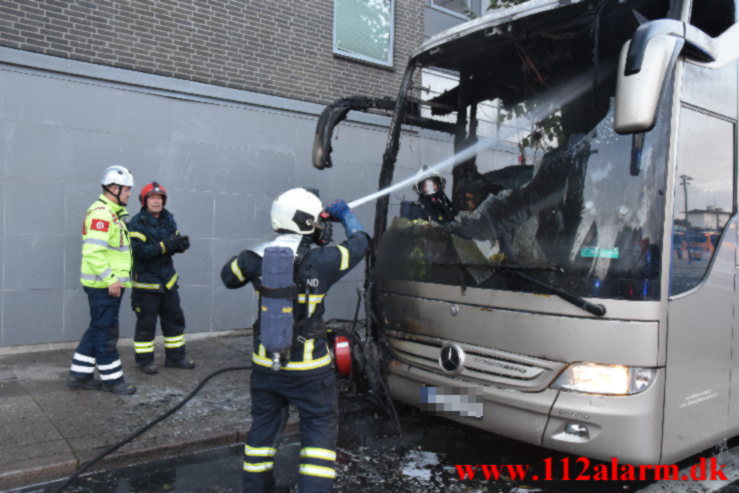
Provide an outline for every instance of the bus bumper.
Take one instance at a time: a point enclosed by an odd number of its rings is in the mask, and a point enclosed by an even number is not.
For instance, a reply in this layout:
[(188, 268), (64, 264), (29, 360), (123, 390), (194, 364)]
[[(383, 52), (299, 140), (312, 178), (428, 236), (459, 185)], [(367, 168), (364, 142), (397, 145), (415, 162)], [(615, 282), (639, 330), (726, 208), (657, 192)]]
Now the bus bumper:
[[(600, 396), (547, 389), (539, 392), (525, 392), (491, 386), (482, 387), (483, 410), (481, 418), (467, 417), (446, 412), (442, 416), (460, 423), (521, 441), (576, 455), (607, 461), (616, 456), (621, 463), (642, 464), (657, 464), (660, 458), (664, 378), (664, 369), (660, 369), (651, 386), (644, 392), (631, 396)], [(452, 388), (475, 387), (474, 384), (417, 368), (396, 360), (390, 360), (388, 379), (391, 394), (395, 399), (415, 407), (421, 407), (422, 388), (428, 386)]]
[(428, 386), (452, 388), (467, 387), (481, 388), (483, 403), (482, 418), (467, 417), (448, 413), (441, 414), (442, 416), (467, 425), (537, 445), (541, 445), (543, 432), (547, 422), (550, 409), (557, 395), (557, 391), (549, 390), (528, 393), (489, 386), (482, 387), (411, 366), (393, 359), (389, 367), (388, 382), (392, 396), (398, 400), (415, 407), (421, 407), (421, 395), (422, 387)]

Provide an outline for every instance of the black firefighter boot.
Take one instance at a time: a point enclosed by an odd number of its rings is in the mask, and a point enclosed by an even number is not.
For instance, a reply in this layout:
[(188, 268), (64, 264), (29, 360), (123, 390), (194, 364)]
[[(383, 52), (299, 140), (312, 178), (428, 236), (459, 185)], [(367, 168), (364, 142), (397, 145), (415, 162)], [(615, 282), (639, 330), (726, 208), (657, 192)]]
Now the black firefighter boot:
[(137, 392), (137, 388), (133, 384), (129, 384), (124, 381), (122, 381), (117, 384), (111, 385), (104, 385), (105, 390), (109, 391), (117, 395), (131, 395)]
[(192, 369), (196, 366), (194, 361), (186, 356), (178, 360), (165, 359), (165, 366), (170, 367), (184, 369)]
[(80, 378), (74, 375), (70, 374), (67, 379), (66, 384), (68, 388), (75, 390), (99, 390), (102, 385), (101, 381), (93, 378), (92, 376), (87, 378)]

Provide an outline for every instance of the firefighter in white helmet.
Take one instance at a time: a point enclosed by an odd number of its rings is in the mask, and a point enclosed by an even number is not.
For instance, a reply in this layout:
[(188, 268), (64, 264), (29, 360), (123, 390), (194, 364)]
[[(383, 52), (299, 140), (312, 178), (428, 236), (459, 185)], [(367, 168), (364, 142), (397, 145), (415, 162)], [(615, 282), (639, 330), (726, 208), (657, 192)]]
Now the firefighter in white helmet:
[[(116, 165), (106, 168), (100, 181), (103, 191), (96, 201), (88, 208), (82, 226), (82, 258), (80, 279), (88, 298), (91, 316), (91, 323), (82, 338), (73, 357), (67, 386), (73, 389), (104, 389), (120, 395), (136, 393), (136, 387), (126, 382), (123, 376), (123, 369), (116, 346), (119, 334), (118, 316), (124, 288), (129, 287), (132, 264), (129, 236), (123, 217), (128, 215), (126, 208), (134, 184), (132, 174), (123, 166)], [(94, 372), (96, 367), (101, 380), (94, 379)]]
[[(295, 188), (283, 193), (274, 201), (271, 211), (272, 228), (279, 234), (273, 241), (242, 252), (225, 263), (221, 276), (227, 288), (238, 288), (252, 282), (260, 295), (259, 317), (254, 328), (253, 370), (251, 376), (252, 426), (246, 440), (243, 468), (243, 491), (253, 493), (269, 492), (274, 490), (273, 463), (275, 452), (275, 438), (289, 403), (296, 405), (301, 419), (300, 492), (330, 492), (335, 475), (336, 443), (338, 426), (337, 391), (331, 356), (326, 342), (326, 328), (321, 318), (324, 311), (324, 298), (329, 289), (364, 258), (369, 248), (369, 236), (343, 200), (324, 208), (316, 194), (302, 188)], [(267, 287), (266, 279), (276, 271), (270, 252), (286, 255), (288, 271), (284, 273), (293, 285), (277, 288)], [(278, 325), (275, 321), (283, 314), (289, 314), (290, 335), (285, 351), (274, 353), (268, 349)], [(348, 239), (340, 243), (330, 245), (330, 224), (328, 220), (341, 221)], [(271, 319), (272, 309), (270, 302), (283, 303), (283, 308)]]

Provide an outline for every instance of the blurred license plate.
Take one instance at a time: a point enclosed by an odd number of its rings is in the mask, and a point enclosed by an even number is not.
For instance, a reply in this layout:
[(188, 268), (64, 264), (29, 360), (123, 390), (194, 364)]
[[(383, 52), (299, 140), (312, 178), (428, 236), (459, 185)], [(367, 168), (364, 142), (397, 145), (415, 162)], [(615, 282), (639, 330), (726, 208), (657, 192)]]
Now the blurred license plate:
[(473, 387), (440, 387), (424, 386), (420, 388), (420, 407), (425, 411), (439, 415), (456, 415), (475, 418), (483, 418), (483, 410), (482, 389)]

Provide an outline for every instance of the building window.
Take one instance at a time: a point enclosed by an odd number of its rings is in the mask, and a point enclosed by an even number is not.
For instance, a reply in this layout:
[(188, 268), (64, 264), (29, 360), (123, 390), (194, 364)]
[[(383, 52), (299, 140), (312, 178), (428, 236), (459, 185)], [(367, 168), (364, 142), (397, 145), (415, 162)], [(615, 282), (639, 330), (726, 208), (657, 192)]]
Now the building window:
[(345, 56), (386, 66), (393, 66), (394, 0), (334, 0), (334, 53)]
[(435, 8), (442, 11), (464, 19), (471, 19), (473, 11), (472, 4), (472, 0), (430, 0), (430, 5)]

